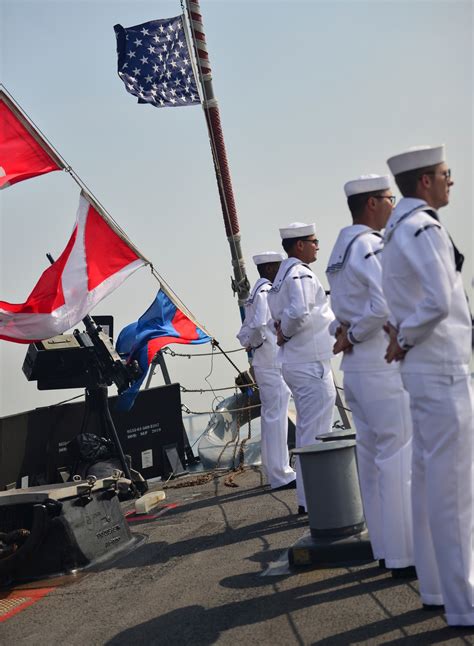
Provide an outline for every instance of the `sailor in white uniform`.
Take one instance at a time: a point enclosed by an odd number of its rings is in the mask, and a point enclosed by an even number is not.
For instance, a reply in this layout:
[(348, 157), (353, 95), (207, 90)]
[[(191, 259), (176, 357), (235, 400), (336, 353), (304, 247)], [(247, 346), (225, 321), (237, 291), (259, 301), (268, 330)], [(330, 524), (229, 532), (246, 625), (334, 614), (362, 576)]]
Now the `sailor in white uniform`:
[(264, 252), (252, 257), (260, 275), (245, 305), (245, 319), (237, 336), (242, 346), (253, 352), (252, 365), (261, 400), (261, 448), (262, 464), (272, 490), (288, 489), (296, 486), (295, 471), (290, 467), (287, 440), (288, 418), (288, 408), (290, 392), (282, 377), (281, 364), (277, 358), (276, 330), (268, 308), (267, 297), (272, 281), (277, 273), (284, 255), (276, 252)]
[(344, 389), (346, 400), (352, 412), (356, 429), (358, 470), (365, 516), (375, 559), (385, 559), (386, 567), (392, 569), (393, 577), (414, 576), (414, 565), (410, 490), (412, 430), (408, 395), (403, 387), (398, 364), (387, 364), (384, 359), (387, 337), (383, 329), (389, 317), (388, 308), (382, 290), (381, 252), (383, 248), (383, 239), (380, 230), (384, 228), (392, 210), (393, 197), (388, 176), (368, 175), (346, 183), (344, 188), (354, 223), (341, 230), (331, 254), (326, 272), (331, 291), (331, 307), (337, 319), (330, 325), (337, 338), (333, 353), (344, 352), (340, 368), (344, 371)]
[[(296, 447), (301, 447), (314, 444), (316, 435), (331, 432), (332, 422), (336, 393), (330, 363), (334, 339), (329, 332), (329, 326), (334, 318), (323, 288), (308, 265), (316, 260), (318, 244), (315, 234), (315, 224), (293, 223), (280, 230), (283, 248), (290, 257), (283, 261), (268, 296), (269, 307), (276, 326), (283, 376), (293, 395), (296, 409)], [(299, 464), (296, 460), (298, 513), (306, 513), (306, 499)]]
[(387, 362), (400, 361), (403, 382), (409, 393), (413, 425), (412, 493), (415, 561), (420, 587), (421, 599), (426, 608), (445, 606), (448, 625), (474, 625), (472, 552), (473, 522), (473, 420), (469, 370), (471, 351), (471, 320), (460, 272), (463, 260), (438, 217), (437, 209), (448, 205), (450, 188), (453, 184), (450, 171), (446, 163), (444, 146), (416, 148), (390, 158), (387, 162), (404, 197), (394, 210), (386, 228), (383, 258), (383, 290), (393, 317), (389, 329), (391, 339), (386, 354)]

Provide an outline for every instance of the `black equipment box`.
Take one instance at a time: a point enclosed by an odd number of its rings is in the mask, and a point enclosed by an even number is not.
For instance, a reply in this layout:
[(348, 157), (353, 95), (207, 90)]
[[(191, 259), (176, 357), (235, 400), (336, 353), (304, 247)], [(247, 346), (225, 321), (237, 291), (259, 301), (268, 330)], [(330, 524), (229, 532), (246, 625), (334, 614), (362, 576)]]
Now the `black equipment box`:
[(61, 335), (45, 340), (30, 344), (23, 365), (23, 372), (29, 381), (38, 381), (38, 389), (42, 390), (51, 389), (76, 388), (86, 387), (88, 381), (88, 370), (90, 363), (90, 354), (94, 352), (94, 346), (86, 334), (81, 334), (83, 346), (73, 334), (68, 335)]
[(109, 385), (115, 384), (120, 392), (126, 390), (132, 381), (139, 376), (140, 372), (133, 363), (129, 364), (122, 360), (116, 351), (107, 334), (100, 329), (93, 328), (93, 323), (88, 332), (82, 332), (75, 330), (73, 334), (56, 336), (49, 339), (30, 344), (22, 368), (25, 375), (29, 381), (37, 381), (38, 390), (74, 388), (82, 387), (87, 388), (96, 387), (101, 383)]
[[(0, 489), (13, 482), (19, 487), (58, 482), (58, 469), (67, 465), (67, 453), (66, 446), (81, 430), (85, 412), (84, 402), (40, 408), (0, 419)], [(132, 457), (132, 468), (141, 472), (144, 478), (151, 479), (159, 476), (166, 478), (173, 471), (165, 452), (171, 446), (176, 446), (181, 462), (185, 463), (184, 431), (181, 413), (181, 403), (179, 383), (140, 391), (134, 406), (130, 412), (119, 412), (114, 410), (116, 397), (109, 397), (110, 409), (124, 453)], [(87, 432), (100, 434), (96, 428), (94, 420), (89, 418)]]

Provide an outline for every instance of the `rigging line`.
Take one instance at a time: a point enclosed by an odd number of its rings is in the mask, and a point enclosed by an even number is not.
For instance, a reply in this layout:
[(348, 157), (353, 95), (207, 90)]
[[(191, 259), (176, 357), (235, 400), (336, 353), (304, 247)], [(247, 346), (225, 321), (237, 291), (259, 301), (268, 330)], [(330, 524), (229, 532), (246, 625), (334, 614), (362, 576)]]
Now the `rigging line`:
[[(233, 228), (223, 182), (221, 169), (217, 154), (217, 148), (214, 134), (206, 119), (206, 123), (208, 126), (208, 131), (211, 142), (211, 150), (216, 171), (217, 182), (225, 205), (224, 213), (224, 217), (229, 228), (231, 235), (228, 239), (233, 248), (236, 261), (238, 258), (238, 252), (236, 243), (234, 237)], [(202, 65), (199, 54), (197, 50), (197, 41), (195, 33), (194, 22), (190, 13), (188, 3), (186, 6), (188, 18), (191, 27), (193, 39), (193, 49), (199, 69), (199, 78), (207, 108), (209, 99), (207, 95), (205, 84), (203, 78)], [(205, 112), (204, 103), (202, 103), (203, 111)], [(240, 279), (243, 280), (244, 276), (240, 275)], [(216, 106), (217, 108), (217, 101), (215, 98)]]
[(56, 403), (49, 406), (49, 408), (54, 408), (54, 407), (62, 405), (74, 400), (84, 397), (86, 395), (83, 393), (81, 394), (62, 401)]
[[(224, 401), (224, 397), (216, 395), (216, 393), (210, 381), (209, 382), (209, 377), (212, 375), (214, 366), (213, 364), (214, 358), (214, 351), (211, 355), (211, 365), (209, 374), (205, 377), (205, 379), (206, 383), (210, 386), (211, 390), (213, 393), (214, 397), (211, 405), (214, 409), (214, 403), (216, 407), (216, 409), (218, 405)], [(212, 346), (212, 350), (214, 350), (214, 343)]]
[(225, 357), (228, 361), (234, 368), (237, 372), (239, 376), (240, 375), (242, 371), (238, 368), (234, 362), (229, 358), (225, 352), (220, 346), (217, 340), (213, 338), (212, 345), (213, 347), (217, 347), (219, 350)]
[(188, 408), (185, 404), (181, 404), (181, 408), (186, 414), (197, 415), (201, 415), (221, 413), (233, 413), (259, 408), (262, 404), (255, 404), (244, 407), (233, 409), (228, 409), (226, 408), (222, 409), (218, 409), (203, 411), (194, 411)]
[[(184, 393), (198, 393), (202, 394), (206, 392), (211, 392), (211, 390), (205, 389), (188, 389), (185, 387), (180, 385), (180, 391)], [(234, 385), (233, 386), (216, 388), (212, 389), (212, 392), (216, 391), (233, 390), (238, 390), (238, 386)], [(246, 388), (251, 386), (258, 389), (258, 385), (255, 382), (251, 383), (245, 384)]]
[[(162, 350), (163, 353), (168, 354), (173, 357), (178, 356), (176, 357), (189, 358), (207, 356), (212, 356), (213, 353), (196, 353), (190, 354), (180, 353), (176, 352), (170, 348), (167, 347)], [(237, 349), (224, 351), (227, 354), (246, 351), (244, 348), (239, 348)], [(222, 356), (220, 355), (214, 355), (217, 356)]]
[(218, 397), (214, 391), (213, 387), (209, 380), (208, 380), (211, 375), (212, 375), (214, 366), (213, 364), (214, 360), (214, 345), (212, 345), (212, 350), (210, 364), (210, 370), (209, 372), (204, 379), (209, 386), (214, 395), (214, 401), (216, 401), (217, 397)]
[(198, 437), (193, 443), (193, 444), (190, 445), (191, 449), (199, 442), (206, 432), (207, 431), (207, 427)]

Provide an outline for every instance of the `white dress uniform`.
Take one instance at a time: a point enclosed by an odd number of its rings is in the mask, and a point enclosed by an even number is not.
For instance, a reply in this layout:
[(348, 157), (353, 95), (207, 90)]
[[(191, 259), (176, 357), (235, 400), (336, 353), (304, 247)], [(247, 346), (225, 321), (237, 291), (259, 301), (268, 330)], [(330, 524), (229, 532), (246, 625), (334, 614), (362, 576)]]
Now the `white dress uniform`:
[(267, 295), (271, 287), (270, 281), (261, 277), (255, 284), (245, 305), (245, 319), (237, 336), (243, 347), (252, 347), (253, 351), (252, 363), (261, 401), (261, 446), (262, 464), (271, 488), (274, 489), (285, 485), (295, 480), (295, 471), (290, 467), (287, 440), (288, 418), (288, 408), (290, 392), (282, 376), (281, 365), (277, 358), (277, 348), (274, 324), (267, 304)]
[[(460, 273), (456, 270), (453, 245), (446, 230), (430, 213), (431, 209), (424, 201), (405, 197), (395, 208), (387, 225), (383, 258), (383, 288), (395, 323), (399, 331), (398, 342), (403, 348), (411, 347), (402, 362), (402, 378), (410, 397), (413, 426), (413, 452), (412, 485), (415, 560), (423, 604), (445, 605), (447, 622), (451, 625), (474, 625), (472, 552), (473, 518), (472, 464), (473, 460), (473, 423), (469, 368), (471, 349), (471, 321)], [(396, 158), (391, 158), (388, 163), (393, 172), (402, 172)], [(444, 162), (444, 156), (430, 163), (434, 164)]]
[[(315, 443), (316, 435), (331, 432), (336, 393), (330, 363), (334, 339), (329, 332), (329, 326), (334, 318), (323, 288), (309, 267), (296, 258), (288, 258), (281, 263), (280, 268), (268, 296), (268, 302), (273, 319), (280, 322), (283, 335), (290, 340), (280, 347), (279, 354), (282, 364), (283, 376), (293, 395), (297, 414), (296, 427), (296, 444), (298, 448)], [(306, 501), (300, 467), (297, 459), (297, 496), (299, 505), (306, 508)]]
[(382, 289), (382, 272), (379, 255), (383, 248), (382, 235), (365, 225), (357, 224), (341, 229), (326, 270), (331, 290), (331, 307), (337, 318), (330, 327), (334, 333), (339, 324), (349, 325), (348, 338), (353, 344), (352, 351), (344, 354), (341, 364), (344, 375), (344, 388), (346, 400), (352, 411), (357, 437), (357, 453), (359, 477), (365, 516), (375, 559), (385, 559), (387, 568), (403, 568), (414, 564), (410, 490), (411, 474), (411, 443), (412, 431), (408, 395), (403, 387), (398, 364), (387, 364), (384, 359), (387, 337), (383, 331), (383, 325), (387, 322), (389, 313)]

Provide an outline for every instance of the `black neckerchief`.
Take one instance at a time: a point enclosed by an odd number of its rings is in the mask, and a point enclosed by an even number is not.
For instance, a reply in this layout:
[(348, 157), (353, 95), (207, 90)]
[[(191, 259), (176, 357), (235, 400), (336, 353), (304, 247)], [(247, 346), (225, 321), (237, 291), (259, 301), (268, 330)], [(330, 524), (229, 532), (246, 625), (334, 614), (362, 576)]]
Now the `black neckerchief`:
[[(465, 258), (463, 254), (459, 252), (459, 251), (451, 237), (449, 233), (447, 233), (453, 247), (454, 252), (455, 264), (456, 271), (461, 272), (462, 268)], [(424, 211), (438, 222), (439, 222), (439, 218), (437, 212), (431, 209), (428, 209)]]

